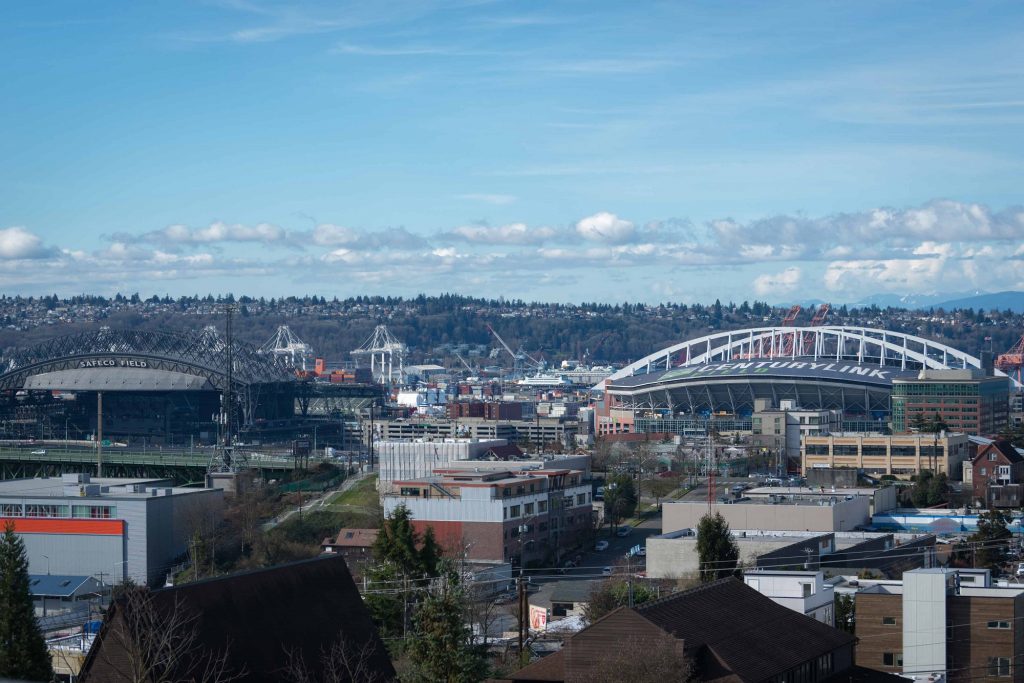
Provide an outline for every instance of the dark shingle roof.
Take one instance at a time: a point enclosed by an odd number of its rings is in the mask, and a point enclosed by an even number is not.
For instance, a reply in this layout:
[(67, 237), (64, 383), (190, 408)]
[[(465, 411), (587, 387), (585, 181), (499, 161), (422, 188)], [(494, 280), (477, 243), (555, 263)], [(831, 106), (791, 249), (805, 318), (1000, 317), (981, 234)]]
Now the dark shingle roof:
[[(314, 559), (182, 585), (153, 592), (153, 603), (158, 610), (173, 610), (179, 604), (197, 614), (197, 643), (209, 652), (227, 652), (229, 669), (235, 672), (245, 671), (245, 681), (265, 682), (280, 681), (290, 652), (301, 656), (316, 681), (321, 677), (322, 655), (342, 633), (345, 643), (357, 651), (366, 651), (368, 668), (379, 675), (380, 680), (392, 680), (396, 674), (342, 556), (328, 555)], [(114, 631), (125, 603), (119, 601), (109, 612), (99, 635), (83, 666), (83, 681), (119, 683), (127, 680), (122, 673), (125, 654)]]
[(854, 637), (780, 605), (734, 578), (727, 578), (663, 598), (636, 608), (637, 612), (667, 632), (683, 639), (688, 651), (707, 647), (725, 665), (743, 680), (761, 680), (790, 669), (805, 661), (852, 643)]

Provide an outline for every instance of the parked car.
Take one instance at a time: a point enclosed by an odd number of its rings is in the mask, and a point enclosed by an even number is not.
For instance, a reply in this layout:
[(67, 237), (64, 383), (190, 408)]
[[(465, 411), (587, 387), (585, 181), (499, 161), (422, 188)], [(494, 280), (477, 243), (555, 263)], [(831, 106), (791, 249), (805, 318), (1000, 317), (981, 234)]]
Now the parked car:
[(43, 449), (37, 449), (39, 450), (34, 450), (30, 453), (33, 455), (45, 455), (47, 450)]
[(610, 566), (605, 566), (602, 570), (602, 575), (605, 576), (611, 576), (613, 573), (613, 568)]
[(616, 537), (625, 537), (631, 534), (633, 528), (629, 526), (621, 526), (616, 532)]
[(609, 546), (609, 542), (606, 540), (599, 540), (595, 545), (595, 551), (603, 551), (607, 550)]
[(1020, 563), (1018, 563), (1016, 574), (1019, 577), (1024, 577), (1024, 562)]
[(515, 590), (510, 590), (500, 594), (495, 598), (493, 602), (500, 605), (509, 604), (515, 602), (518, 596)]

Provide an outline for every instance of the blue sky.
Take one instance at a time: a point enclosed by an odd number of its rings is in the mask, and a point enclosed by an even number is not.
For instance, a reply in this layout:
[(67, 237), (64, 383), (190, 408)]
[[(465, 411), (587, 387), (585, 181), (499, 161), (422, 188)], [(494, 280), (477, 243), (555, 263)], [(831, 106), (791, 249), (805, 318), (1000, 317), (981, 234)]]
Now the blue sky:
[(873, 293), (909, 294), (1024, 288), (1024, 156), (1024, 8), (1014, 2), (701, 2), (277, 2), (261, 0), (169, 0), (139, 3), (7, 2), (0, 9), (0, 282), (6, 293), (212, 293), (357, 295), (455, 292), (561, 301), (804, 299), (855, 301)]

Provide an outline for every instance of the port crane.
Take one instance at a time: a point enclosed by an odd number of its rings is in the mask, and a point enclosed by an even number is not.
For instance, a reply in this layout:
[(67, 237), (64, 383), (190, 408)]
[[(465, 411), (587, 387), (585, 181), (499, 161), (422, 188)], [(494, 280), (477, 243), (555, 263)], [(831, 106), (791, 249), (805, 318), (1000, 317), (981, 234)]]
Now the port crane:
[(545, 364), (529, 355), (521, 347), (518, 352), (514, 352), (511, 348), (490, 324), (486, 324), (487, 328), (513, 360), (513, 375), (517, 377), (522, 374), (522, 367), (524, 364), (537, 371), (542, 370)]
[(1019, 384), (1022, 380), (1022, 368), (1024, 368), (1024, 336), (1022, 336), (1013, 347), (1010, 348), (1006, 353), (999, 355), (995, 363), (996, 367), (1004, 372), (1012, 378)]

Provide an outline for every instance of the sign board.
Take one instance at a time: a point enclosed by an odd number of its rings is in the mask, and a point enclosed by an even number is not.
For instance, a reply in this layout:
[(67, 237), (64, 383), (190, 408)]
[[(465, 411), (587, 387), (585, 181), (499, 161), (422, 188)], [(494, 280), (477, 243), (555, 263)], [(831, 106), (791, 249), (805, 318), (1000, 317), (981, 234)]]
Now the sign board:
[(717, 362), (680, 367), (665, 371), (643, 374), (612, 381), (613, 386), (627, 386), (674, 381), (699, 381), (719, 377), (745, 378), (754, 379), (761, 377), (832, 380), (852, 379), (860, 383), (889, 387), (894, 378), (911, 377), (917, 374), (918, 370), (906, 370), (896, 367), (858, 363), (854, 361), (806, 360), (751, 360), (747, 361)]
[(79, 369), (86, 368), (105, 368), (116, 367), (145, 368), (149, 367), (147, 361), (142, 359), (121, 357), (110, 357), (108, 358), (97, 358), (81, 360), (78, 365)]
[(548, 615), (547, 608), (531, 605), (529, 609), (529, 621), (530, 629), (535, 630), (546, 630)]

